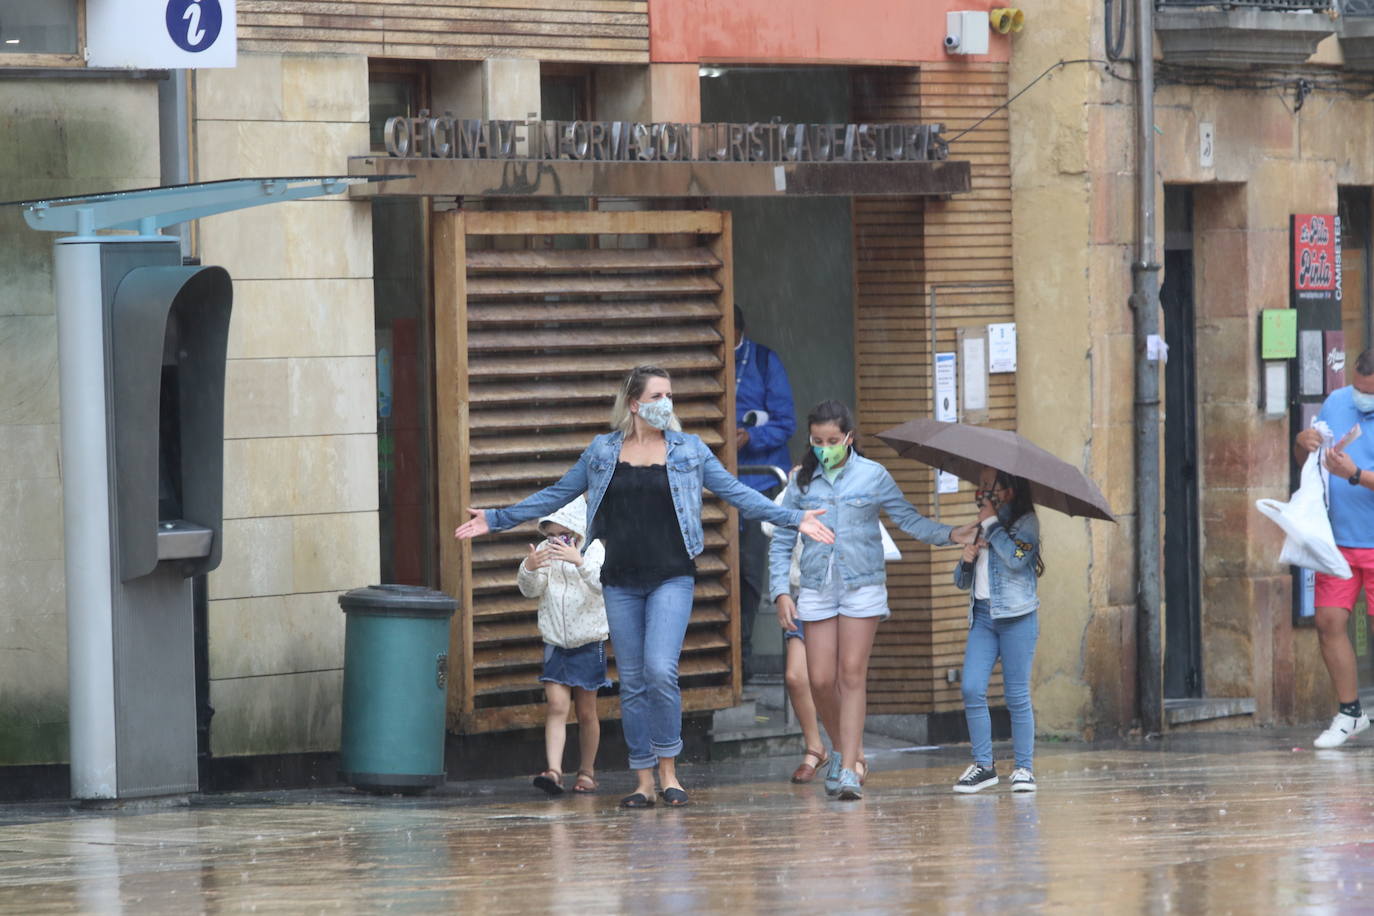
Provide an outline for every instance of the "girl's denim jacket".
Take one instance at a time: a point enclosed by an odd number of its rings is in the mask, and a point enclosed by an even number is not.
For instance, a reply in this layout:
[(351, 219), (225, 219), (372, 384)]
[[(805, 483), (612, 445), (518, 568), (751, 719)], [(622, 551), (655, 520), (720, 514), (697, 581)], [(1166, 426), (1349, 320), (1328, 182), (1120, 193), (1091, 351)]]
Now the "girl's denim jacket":
[[(988, 572), (989, 580), (989, 612), (992, 619), (1011, 618), (1025, 615), (1037, 610), (1039, 606), (1035, 566), (1040, 547), (1039, 523), (1035, 512), (1028, 512), (1014, 521), (1008, 521), (1009, 507), (1003, 506), (999, 511), (999, 522), (990, 526), (986, 536), (989, 552)], [(954, 567), (954, 584), (960, 589), (970, 591), (969, 621), (972, 625), (974, 600), (972, 596), (974, 571), (965, 569), (961, 558)]]
[[(803, 494), (794, 481), (787, 487), (782, 504), (788, 510), (826, 509), (820, 520), (835, 530), (836, 543), (830, 546), (808, 539), (804, 542), (800, 564), (800, 587), (820, 590), (828, 581), (832, 555), (846, 590), (885, 582), (886, 576), (878, 516), (880, 508), (902, 530), (918, 540), (937, 545), (949, 545), (952, 526), (937, 523), (922, 516), (908, 501), (883, 465), (852, 452), (833, 484), (818, 471)], [(774, 532), (769, 552), (770, 598), (789, 593), (789, 575), (796, 531), (781, 529)]]
[[(732, 476), (697, 435), (669, 430), (664, 432), (667, 445), (666, 464), (672, 499), (688, 556), (694, 558), (703, 551), (704, 533), (701, 519), (703, 486), (735, 507), (747, 518), (766, 520), (786, 529), (796, 528), (804, 514), (795, 508), (781, 508)], [(485, 517), (491, 531), (497, 532), (509, 529), (525, 521), (545, 516), (586, 492), (588, 501), (585, 546), (600, 536), (596, 524), (596, 515), (619, 459), (623, 435), (619, 431), (597, 436), (584, 451), (574, 466), (556, 483), (507, 508), (486, 510)]]

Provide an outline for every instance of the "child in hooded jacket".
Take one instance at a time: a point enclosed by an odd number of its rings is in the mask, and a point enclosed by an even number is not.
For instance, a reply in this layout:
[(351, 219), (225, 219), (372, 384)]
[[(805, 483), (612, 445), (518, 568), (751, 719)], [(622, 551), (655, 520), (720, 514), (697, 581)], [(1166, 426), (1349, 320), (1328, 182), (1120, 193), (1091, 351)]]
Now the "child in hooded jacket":
[(553, 796), (564, 792), (562, 766), (566, 737), (566, 726), (570, 707), (575, 709), (579, 728), (580, 761), (572, 791), (589, 794), (598, 788), (594, 766), (600, 731), (596, 701), (598, 689), (607, 686), (605, 644), (608, 628), (600, 578), (605, 548), (598, 539), (582, 548), (586, 536), (585, 501), (579, 498), (538, 521), (545, 538), (538, 546), (532, 544), (517, 573), (517, 586), (524, 596), (539, 599), (538, 625), (545, 644), (542, 676), (548, 705), (545, 729), (547, 769), (532, 779), (534, 786)]

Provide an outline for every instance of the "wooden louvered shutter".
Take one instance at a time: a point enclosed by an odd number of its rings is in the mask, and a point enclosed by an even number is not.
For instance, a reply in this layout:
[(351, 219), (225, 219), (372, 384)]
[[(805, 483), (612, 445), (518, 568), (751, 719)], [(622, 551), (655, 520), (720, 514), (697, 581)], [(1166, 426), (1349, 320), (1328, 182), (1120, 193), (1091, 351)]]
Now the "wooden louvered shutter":
[[(460, 546), (450, 536), (467, 515), (466, 507), (505, 507), (554, 482), (572, 465), (595, 434), (607, 431), (614, 393), (630, 368), (646, 362), (671, 371), (676, 409), (686, 430), (701, 436), (729, 468), (734, 469), (734, 429), (730, 242), (728, 213), (634, 212), (450, 212), (435, 214), (435, 265), (443, 588), (460, 600), (450, 655), (450, 729), (468, 733), (534, 726), (543, 721), (542, 644), (536, 624), (536, 601), (522, 597), (515, 586), (517, 567), (538, 535), (534, 521)], [(717, 709), (735, 704), (740, 692), (735, 556), (738, 528), (724, 504), (708, 497), (703, 510), (707, 548), (697, 559), (698, 576), (693, 614), (679, 669), (685, 710)], [(602, 697), (601, 714), (618, 716), (618, 700)]]

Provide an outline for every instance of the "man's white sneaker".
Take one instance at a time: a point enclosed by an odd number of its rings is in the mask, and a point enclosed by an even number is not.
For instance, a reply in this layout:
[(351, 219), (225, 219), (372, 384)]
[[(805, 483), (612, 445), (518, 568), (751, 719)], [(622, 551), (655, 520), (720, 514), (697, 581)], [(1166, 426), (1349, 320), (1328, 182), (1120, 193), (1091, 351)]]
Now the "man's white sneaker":
[(1338, 712), (1333, 718), (1330, 726), (1315, 739), (1313, 743), (1314, 747), (1321, 749), (1335, 748), (1343, 744), (1351, 737), (1364, 731), (1370, 727), (1370, 718), (1363, 713), (1357, 718)]
[(1036, 791), (1036, 781), (1030, 769), (1019, 767), (1013, 770), (1010, 779), (1010, 787), (1012, 792), (1019, 793), (1032, 793)]

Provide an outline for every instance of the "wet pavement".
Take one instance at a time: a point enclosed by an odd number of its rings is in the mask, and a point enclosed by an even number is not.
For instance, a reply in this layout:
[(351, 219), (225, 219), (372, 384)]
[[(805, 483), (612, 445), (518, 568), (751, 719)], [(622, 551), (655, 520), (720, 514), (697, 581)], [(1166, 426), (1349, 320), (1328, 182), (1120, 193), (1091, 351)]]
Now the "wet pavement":
[(967, 761), (967, 748), (871, 748), (874, 769), (863, 802), (830, 801), (819, 787), (791, 787), (792, 757), (682, 767), (694, 804), (682, 810), (622, 811), (615, 802), (632, 784), (625, 772), (605, 773), (601, 795), (545, 800), (520, 780), (452, 784), (438, 794), (416, 798), (376, 797), (339, 789), (196, 797), (188, 806), (92, 811), (57, 803), (0, 806), (0, 912), (7, 913), (590, 913), (1110, 912), (1115, 913), (1330, 913), (1374, 911), (1374, 743), (1323, 753), (1307, 749), (1312, 733), (1263, 731), (1234, 735), (1191, 735), (1110, 745), (1043, 743), (1037, 753), (1038, 794), (1011, 796), (999, 747), (1003, 784), (975, 796), (955, 796), (949, 787)]

